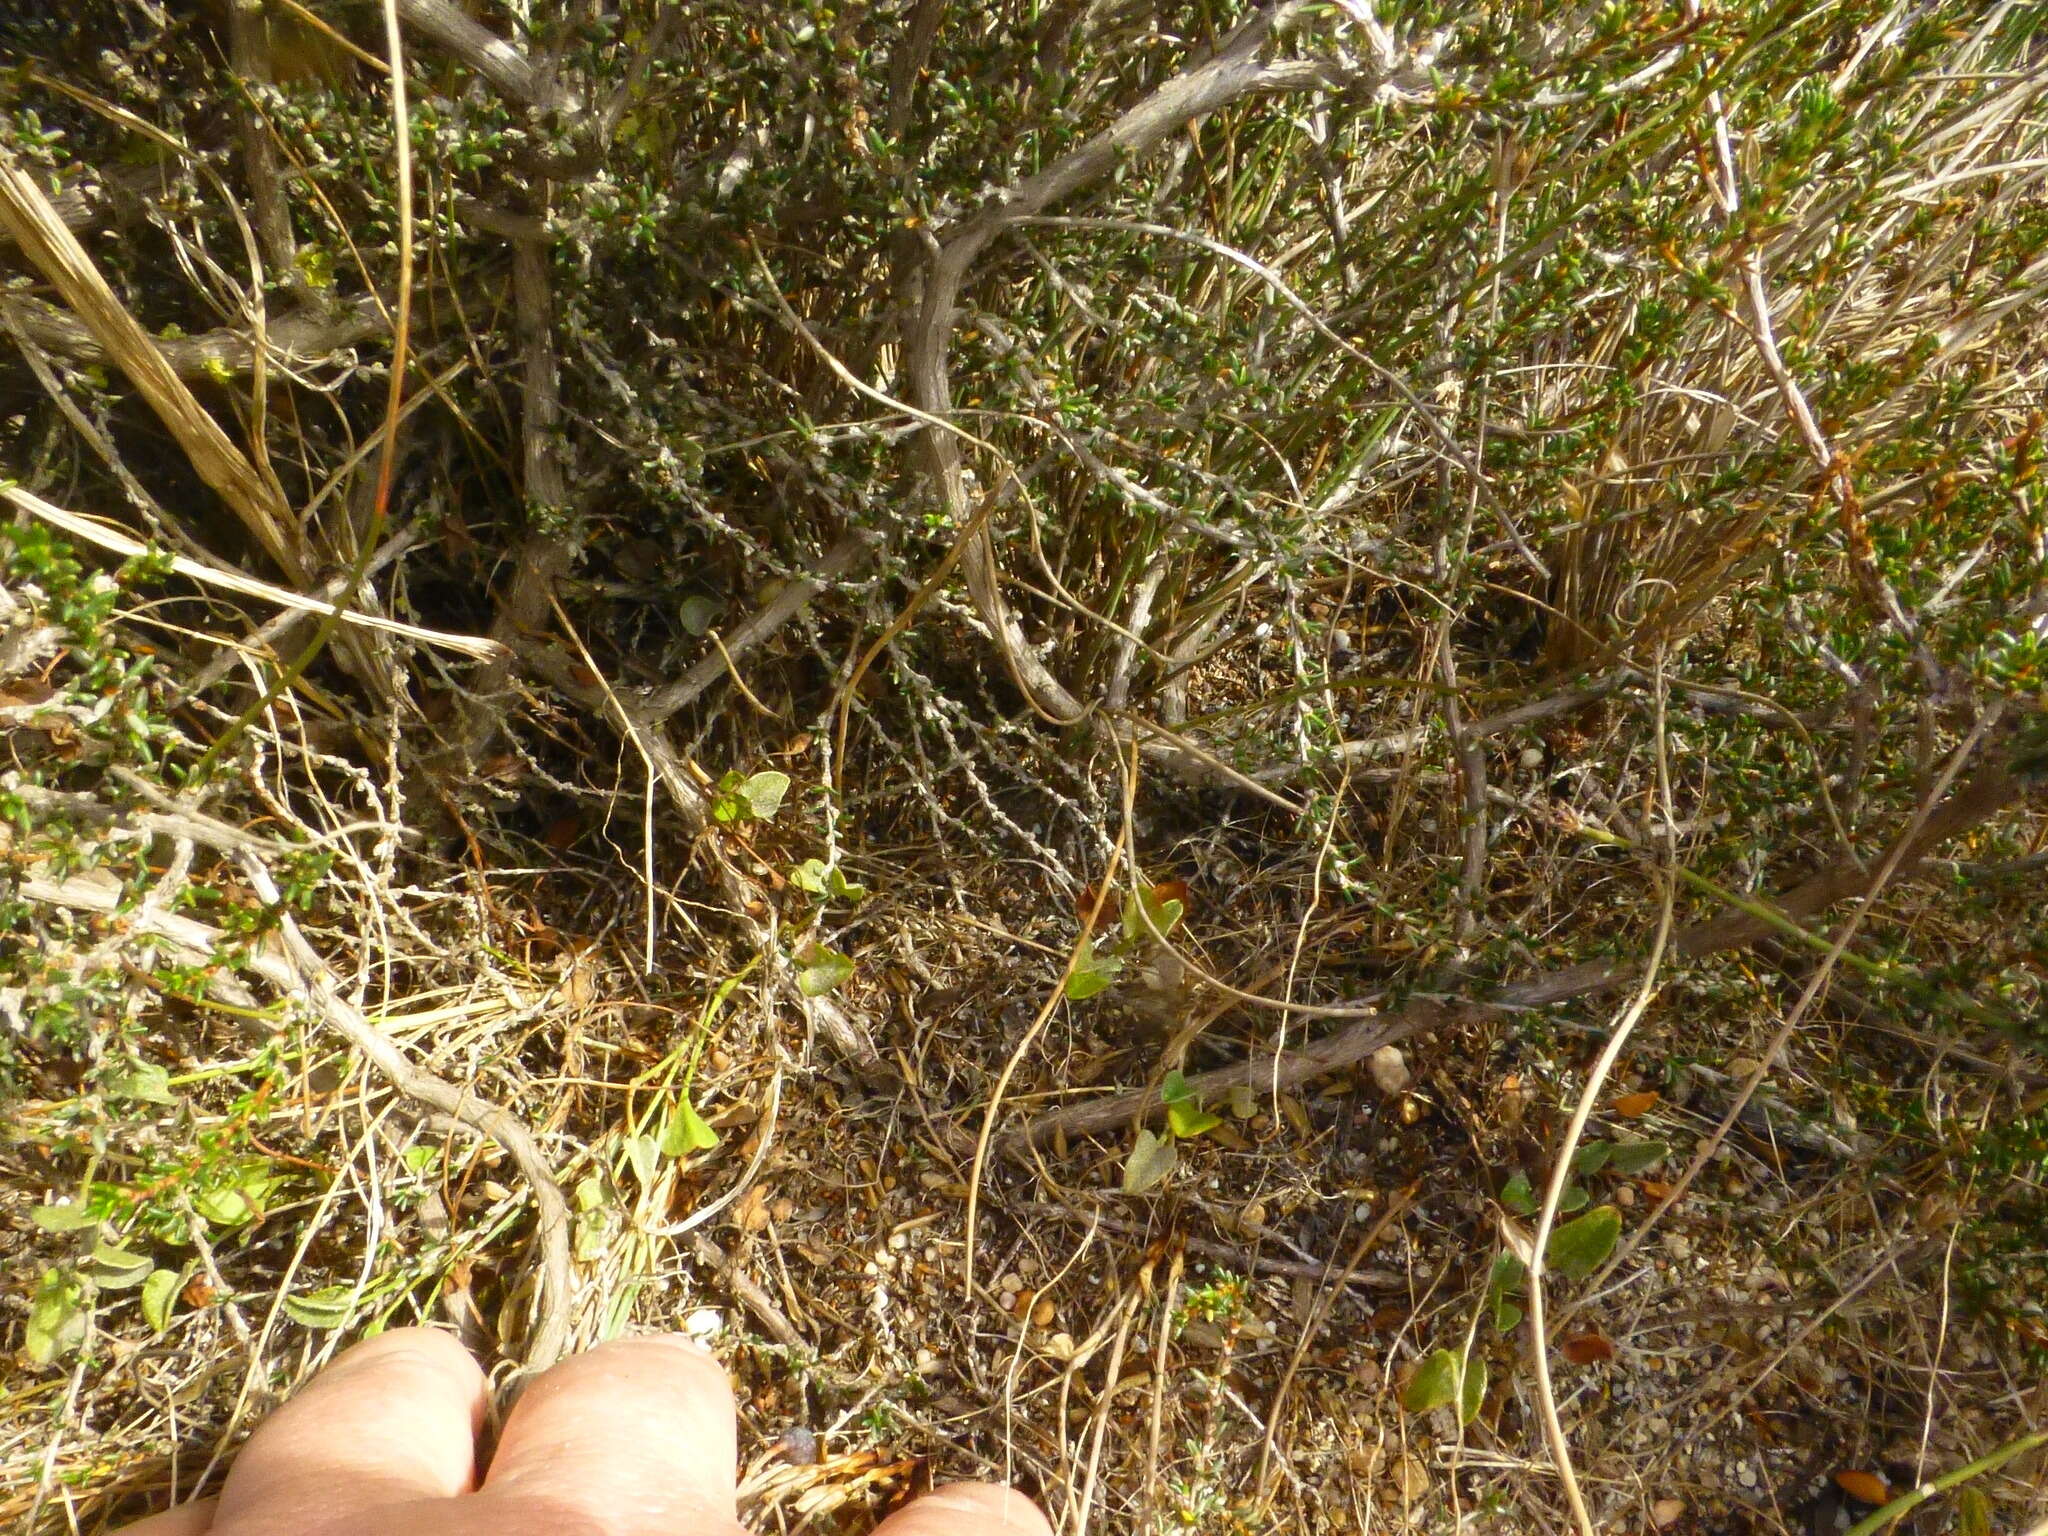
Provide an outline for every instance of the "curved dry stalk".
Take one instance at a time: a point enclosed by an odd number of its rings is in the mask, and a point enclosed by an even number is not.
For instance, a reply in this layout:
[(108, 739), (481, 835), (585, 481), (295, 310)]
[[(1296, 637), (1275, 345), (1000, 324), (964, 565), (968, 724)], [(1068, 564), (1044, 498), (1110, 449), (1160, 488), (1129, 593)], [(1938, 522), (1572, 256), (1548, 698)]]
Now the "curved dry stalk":
[[(1190, 124), (1250, 95), (1323, 88), (1355, 82), (1332, 64), (1311, 60), (1262, 63), (1259, 53), (1278, 27), (1302, 7), (1291, 3), (1271, 6), (1238, 27), (1208, 60), (1163, 84), (1101, 132), (1047, 168), (998, 191), (980, 209), (941, 234), (927, 277), (921, 312), (905, 343), (905, 370), (912, 399), (926, 417), (951, 422), (949, 355), (960, 297), (977, 257), (997, 237), (1112, 172), (1118, 165), (1149, 152)], [(967, 543), (961, 565), (971, 599), (1020, 689), (1039, 714), (1061, 723), (1077, 722), (1089, 710), (1039, 658), (1004, 596), (992, 537), (985, 527)], [(963, 465), (952, 431), (931, 429), (922, 434), (942, 506), (956, 526), (966, 526), (968, 502)], [(1394, 62), (1382, 60), (1381, 74), (1392, 75)]]
[(1589, 1073), (1557, 1152), (1526, 1260), (1529, 1338), (1542, 1426), (1573, 1520), (1583, 1536), (1594, 1536), (1593, 1524), (1571, 1460), (1569, 1442), (1559, 1416), (1549, 1362), (1543, 1279), (1547, 1249), (1580, 1142), (1605, 1085), (1635, 1029), (1655, 995), (1661, 965), (1672, 931), (1676, 886), (1671, 870), (1676, 861), (1665, 715), (1666, 696), (1659, 665), (1655, 728), (1656, 786), (1662, 804), (1665, 841), (1657, 927), (1638, 987)]
[[(363, 610), (349, 609), (250, 577), (236, 571), (176, 555), (169, 560), (173, 571), (198, 583), (267, 602), (294, 612), (336, 616), (345, 624), (388, 633), (482, 661), (509, 655), (505, 647), (495, 640), (426, 629)], [(102, 523), (58, 507), (19, 487), (0, 487), (0, 496), (31, 516), (109, 552), (129, 558), (147, 553), (145, 544)]]

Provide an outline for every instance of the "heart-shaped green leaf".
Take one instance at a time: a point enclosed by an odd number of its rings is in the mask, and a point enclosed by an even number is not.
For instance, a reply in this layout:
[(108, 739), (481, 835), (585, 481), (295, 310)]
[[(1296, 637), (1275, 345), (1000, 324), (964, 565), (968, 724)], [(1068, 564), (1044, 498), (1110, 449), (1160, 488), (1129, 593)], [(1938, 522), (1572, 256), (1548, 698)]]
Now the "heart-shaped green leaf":
[(1075, 958), (1065, 983), (1065, 995), (1069, 1001), (1085, 1001), (1112, 986), (1120, 975), (1123, 965), (1122, 958), (1111, 951), (1098, 951), (1091, 939)]
[(1425, 1414), (1459, 1399), (1462, 1372), (1460, 1355), (1448, 1349), (1438, 1349), (1426, 1358), (1411, 1377), (1401, 1399), (1403, 1408), (1413, 1414)]
[(1616, 1246), (1621, 1226), (1620, 1212), (1614, 1205), (1601, 1205), (1580, 1217), (1553, 1230), (1546, 1245), (1545, 1262), (1549, 1269), (1573, 1279), (1583, 1279), (1603, 1262)]
[(670, 1118), (663, 1134), (661, 1149), (668, 1157), (679, 1157), (693, 1151), (707, 1150), (719, 1144), (719, 1134), (685, 1098)]
[(1517, 1171), (1502, 1189), (1499, 1202), (1509, 1210), (1524, 1216), (1533, 1216), (1540, 1209), (1531, 1184), (1525, 1173)]
[(1121, 914), (1121, 927), (1126, 942), (1156, 936), (1168, 936), (1184, 915), (1185, 903), (1176, 897), (1162, 898), (1153, 888), (1141, 888), (1126, 895)]
[(1168, 1176), (1176, 1165), (1177, 1153), (1172, 1134), (1162, 1136), (1142, 1127), (1125, 1164), (1122, 1183), (1123, 1193), (1140, 1194), (1156, 1186)]

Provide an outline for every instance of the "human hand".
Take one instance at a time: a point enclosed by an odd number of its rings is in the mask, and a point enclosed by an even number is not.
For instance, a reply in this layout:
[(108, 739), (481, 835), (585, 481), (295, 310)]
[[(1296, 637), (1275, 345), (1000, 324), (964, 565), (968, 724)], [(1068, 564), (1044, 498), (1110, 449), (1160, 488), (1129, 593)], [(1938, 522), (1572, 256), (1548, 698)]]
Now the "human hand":
[[(697, 1345), (666, 1335), (616, 1341), (563, 1361), (536, 1378), (508, 1414), (486, 1476), (476, 1475), (476, 1437), (484, 1419), (487, 1387), (482, 1371), (452, 1335), (406, 1328), (387, 1333), (347, 1350), (256, 1430), (234, 1464), (219, 1497), (191, 1503), (125, 1528), (116, 1536), (742, 1536), (736, 1517), (736, 1422), (732, 1390), (723, 1368)], [(1043, 1515), (1019, 1493), (989, 1484), (958, 1484), (933, 1491), (882, 1522), (874, 1536), (1051, 1536)]]

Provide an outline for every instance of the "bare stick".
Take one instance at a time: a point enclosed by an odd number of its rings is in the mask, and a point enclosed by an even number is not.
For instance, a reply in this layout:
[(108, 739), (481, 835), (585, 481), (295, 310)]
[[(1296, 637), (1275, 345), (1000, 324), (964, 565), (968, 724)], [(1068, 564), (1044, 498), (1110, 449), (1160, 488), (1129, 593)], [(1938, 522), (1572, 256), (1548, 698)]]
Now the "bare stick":
[[(340, 302), (330, 314), (300, 311), (266, 323), (260, 345), (266, 356), (285, 362), (311, 363), (389, 332), (384, 302), (373, 293)], [(256, 338), (242, 327), (230, 326), (179, 339), (145, 338), (173, 374), (184, 380), (214, 379), (223, 371), (238, 376), (254, 368), (259, 348)], [(72, 315), (24, 295), (14, 300), (22, 329), (39, 345), (78, 364), (107, 364), (113, 355), (92, 328)]]
[(1659, 969), (1671, 935), (1676, 882), (1670, 870), (1676, 858), (1665, 733), (1665, 698), (1660, 665), (1656, 715), (1657, 785), (1665, 830), (1665, 867), (1661, 872), (1658, 927), (1639, 984), (1585, 1082), (1554, 1160), (1545, 1196), (1526, 1258), (1529, 1340), (1537, 1384), (1537, 1398), (1544, 1435), (1572, 1517), (1582, 1536), (1594, 1536), (1594, 1526), (1572, 1463), (1569, 1444), (1558, 1410), (1549, 1364), (1543, 1279), (1547, 1247), (1571, 1173), (1578, 1146), (1605, 1084), (1655, 994)]

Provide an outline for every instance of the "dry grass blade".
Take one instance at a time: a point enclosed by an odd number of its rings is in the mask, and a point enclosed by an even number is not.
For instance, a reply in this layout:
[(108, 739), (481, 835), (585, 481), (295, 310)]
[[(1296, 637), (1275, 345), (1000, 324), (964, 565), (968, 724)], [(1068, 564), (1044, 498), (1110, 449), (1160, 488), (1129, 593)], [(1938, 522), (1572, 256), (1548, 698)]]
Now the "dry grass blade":
[(292, 528), (290, 514), (274, 483), (266, 480), (199, 402), (112, 289), (31, 174), (9, 151), (0, 147), (0, 225), (59, 292), (172, 433), (202, 479), (216, 490), (248, 531), (285, 574), (299, 582), (309, 578), (311, 561)]
[[(228, 570), (176, 555), (169, 557), (172, 570), (203, 585), (257, 599), (297, 612), (338, 615), (345, 624), (392, 634), (472, 659), (489, 660), (508, 654), (499, 642), (485, 638), (444, 633), (353, 609), (346, 609)], [(0, 496), (42, 521), (126, 559), (146, 554), (146, 546), (125, 534), (89, 518), (64, 510), (18, 487), (0, 488)]]

